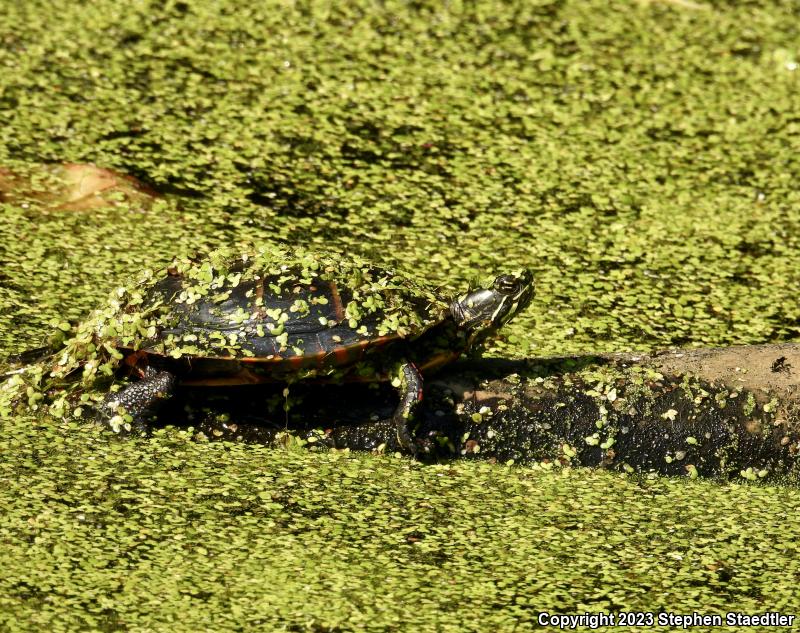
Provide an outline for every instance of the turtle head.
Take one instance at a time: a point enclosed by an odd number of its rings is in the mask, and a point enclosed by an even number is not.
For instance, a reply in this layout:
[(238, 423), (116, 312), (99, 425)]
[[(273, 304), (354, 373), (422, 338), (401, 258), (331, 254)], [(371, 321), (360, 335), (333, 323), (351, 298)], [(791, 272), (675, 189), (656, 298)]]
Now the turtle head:
[(526, 269), (503, 275), (496, 278), (490, 287), (478, 289), (456, 298), (450, 305), (450, 312), (458, 327), (467, 332), (470, 346), (482, 340), (496, 331), (528, 306), (534, 294), (534, 285), (532, 273)]

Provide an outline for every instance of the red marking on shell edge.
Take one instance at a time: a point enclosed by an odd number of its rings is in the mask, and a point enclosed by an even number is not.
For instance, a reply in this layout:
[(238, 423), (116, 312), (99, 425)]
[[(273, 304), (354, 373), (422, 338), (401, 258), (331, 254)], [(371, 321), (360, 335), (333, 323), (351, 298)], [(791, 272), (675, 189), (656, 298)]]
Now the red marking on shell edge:
[(147, 353), (141, 350), (135, 351), (125, 357), (124, 362), (127, 365), (131, 367), (136, 367), (139, 363), (142, 360), (147, 357)]
[(326, 358), (328, 358), (329, 354), (323, 351), (313, 356), (309, 357), (310, 361), (309, 362), (317, 367), (323, 367), (325, 363)]
[(145, 376), (145, 368), (148, 366), (147, 359), (148, 354), (142, 350), (138, 350), (126, 355), (123, 361), (124, 366), (126, 367), (129, 375), (135, 374), (142, 380)]
[(365, 342), (371, 347), (378, 347), (396, 339), (400, 337), (396, 335), (381, 336), (370, 340)]
[(338, 289), (335, 282), (331, 281), (329, 285), (333, 306), (336, 316), (337, 323), (343, 321), (345, 315), (343, 306), (341, 298), (339, 294)]
[(261, 301), (264, 297), (265, 291), (264, 285), (265, 281), (263, 277), (260, 277), (257, 282), (255, 290), (256, 299)]
[(347, 363), (350, 357), (351, 352), (350, 348), (346, 347), (337, 347), (332, 350), (338, 365), (342, 365)]
[(418, 368), (420, 372), (432, 371), (457, 360), (461, 355), (461, 351), (454, 351), (450, 352), (444, 352), (434, 356), (427, 361)]
[[(293, 368), (304, 366), (324, 366), (326, 360), (333, 356), (337, 366), (353, 363), (363, 358), (367, 350), (381, 347), (400, 338), (396, 333), (374, 338), (361, 340), (348, 345), (342, 345), (314, 354), (286, 357), (279, 354), (271, 354), (266, 356), (200, 355), (195, 356), (187, 355), (182, 358), (191, 363), (192, 358), (239, 362), (245, 365), (288, 365)], [(140, 361), (146, 360), (148, 356), (167, 357), (165, 353), (154, 350), (135, 350), (128, 349), (124, 362), (138, 372)], [(460, 353), (443, 354), (420, 366), (420, 371), (447, 363), (459, 357)], [(243, 384), (226, 379), (218, 381), (204, 380), (185, 384)], [(350, 377), (348, 381), (361, 382), (373, 382), (373, 378)], [(271, 382), (265, 379), (258, 382)]]
[(235, 374), (215, 377), (211, 376), (196, 378), (190, 376), (179, 379), (181, 384), (187, 386), (234, 386), (252, 384), (272, 383), (276, 380), (270, 377), (252, 373), (249, 369), (245, 368)]

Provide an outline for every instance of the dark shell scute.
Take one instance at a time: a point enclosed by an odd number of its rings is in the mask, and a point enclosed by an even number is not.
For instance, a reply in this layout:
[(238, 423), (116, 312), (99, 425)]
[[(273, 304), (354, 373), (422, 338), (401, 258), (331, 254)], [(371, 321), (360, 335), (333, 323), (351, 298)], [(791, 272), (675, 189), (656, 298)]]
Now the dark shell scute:
[(139, 313), (147, 315), (147, 328), (141, 327), (133, 343), (123, 340), (120, 345), (178, 358), (182, 356), (237, 358), (264, 361), (302, 356), (322, 358), (338, 349), (359, 346), (366, 350), (374, 340), (383, 345), (390, 339), (415, 337), (442, 319), (447, 306), (429, 290), (406, 277), (374, 266), (357, 259), (316, 259), (306, 253), (299, 259), (273, 252), (240, 259), (219, 260), (212, 263), (185, 262), (156, 275), (140, 288), (141, 299), (121, 308), (130, 317)]

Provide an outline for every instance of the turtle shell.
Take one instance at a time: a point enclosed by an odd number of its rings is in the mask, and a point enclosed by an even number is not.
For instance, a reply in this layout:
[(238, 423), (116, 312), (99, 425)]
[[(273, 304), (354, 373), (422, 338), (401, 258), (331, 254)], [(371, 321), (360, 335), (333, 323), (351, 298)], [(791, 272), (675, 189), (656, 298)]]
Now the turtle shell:
[(448, 304), (427, 287), (398, 272), (379, 267), (356, 257), (340, 257), (301, 249), (273, 248), (235, 255), (217, 250), (205, 258), (176, 260), (170, 267), (154, 272), (124, 295), (112, 320), (120, 326), (111, 338), (115, 347), (174, 358), (231, 360), (296, 368), (314, 366), (335, 367), (354, 363), (370, 350), (400, 339), (413, 339), (444, 319)]

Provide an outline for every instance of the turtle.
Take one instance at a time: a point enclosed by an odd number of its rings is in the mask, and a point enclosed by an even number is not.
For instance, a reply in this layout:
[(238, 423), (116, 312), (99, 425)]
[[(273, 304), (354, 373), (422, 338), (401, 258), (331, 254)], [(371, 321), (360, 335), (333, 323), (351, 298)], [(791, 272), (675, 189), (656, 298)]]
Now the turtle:
[(242, 252), (224, 248), (199, 256), (176, 258), (167, 267), (147, 272), (131, 287), (119, 289), (108, 307), (93, 322), (94, 347), (112, 354), (118, 360), (117, 369), (127, 368), (131, 381), (117, 391), (110, 391), (98, 405), (97, 420), (118, 433), (145, 432), (156, 409), (179, 386), (215, 386), (306, 381), (338, 383), (352, 381), (391, 381), (400, 393), (400, 401), (392, 417), (400, 446), (416, 456), (418, 447), (410, 429), (415, 408), (422, 398), (423, 375), (451, 362), (481, 342), (529, 305), (534, 293), (533, 276), (527, 268), (500, 275), (485, 287), (470, 289), (454, 298), (443, 297), (435, 288), (410, 276), (359, 257), (297, 247), (271, 245)]

